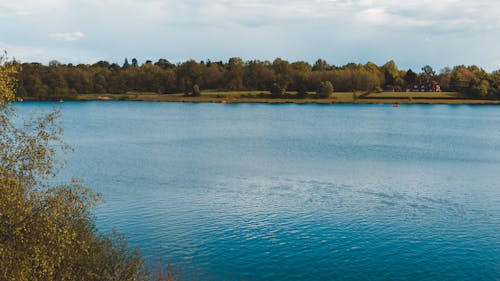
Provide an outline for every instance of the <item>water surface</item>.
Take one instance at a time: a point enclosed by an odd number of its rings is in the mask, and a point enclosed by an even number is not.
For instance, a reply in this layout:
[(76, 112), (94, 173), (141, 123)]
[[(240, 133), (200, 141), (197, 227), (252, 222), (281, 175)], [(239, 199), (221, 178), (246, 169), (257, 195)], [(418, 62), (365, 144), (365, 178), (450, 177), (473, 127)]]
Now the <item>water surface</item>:
[(62, 104), (24, 103), (18, 105), (22, 114), (35, 110), (50, 110), (53, 106), (61, 108), (65, 139), (76, 150), (67, 157), (68, 163), (58, 179), (82, 178), (92, 188), (102, 193), (107, 201), (96, 210), (98, 227), (104, 231), (115, 228), (127, 235), (132, 245), (140, 247), (150, 263), (169, 262), (185, 276), (203, 280), (500, 280), (500, 106), (403, 106), (394, 109), (389, 105), (276, 105), (151, 103), (137, 102), (67, 102)]

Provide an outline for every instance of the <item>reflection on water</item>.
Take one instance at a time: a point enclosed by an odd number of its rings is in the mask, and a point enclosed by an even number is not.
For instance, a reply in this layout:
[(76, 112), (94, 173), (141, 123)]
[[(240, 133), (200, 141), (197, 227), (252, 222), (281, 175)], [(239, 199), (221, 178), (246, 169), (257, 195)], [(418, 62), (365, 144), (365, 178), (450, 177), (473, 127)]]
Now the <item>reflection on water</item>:
[[(494, 280), (500, 277), (500, 110), (496, 107), (448, 106), (402, 106), (396, 109), (389, 106), (240, 105), (111, 102), (62, 103), (65, 139), (76, 148), (59, 180), (74, 176), (84, 179), (88, 185), (104, 194), (107, 203), (97, 208), (97, 225), (105, 231), (115, 228), (125, 233), (153, 264), (161, 257), (181, 269), (184, 274), (197, 280), (388, 280)], [(22, 112), (53, 106), (45, 103), (24, 103), (19, 106)]]

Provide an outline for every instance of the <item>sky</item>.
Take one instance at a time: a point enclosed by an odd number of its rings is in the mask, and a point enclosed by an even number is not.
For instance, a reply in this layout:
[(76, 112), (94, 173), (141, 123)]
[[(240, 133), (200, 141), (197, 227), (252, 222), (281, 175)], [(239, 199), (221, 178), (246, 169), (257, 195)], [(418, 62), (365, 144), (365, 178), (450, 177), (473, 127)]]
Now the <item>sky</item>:
[(49, 0), (0, 0), (0, 49), (6, 49), (10, 56), (22, 61), (47, 63), (54, 59), (64, 63), (93, 63), (99, 60), (105, 60), (122, 64), (125, 58), (136, 58), (141, 62), (163, 58), (176, 62), (192, 59), (199, 60), (226, 61), (232, 57), (240, 57), (245, 60), (273, 60), (278, 57), (291, 61), (305, 60), (312, 63), (319, 58), (327, 60), (330, 64), (341, 65), (351, 62), (360, 63), (372, 62), (381, 65), (390, 60), (395, 60), (399, 68), (419, 70), (427, 64), (438, 70), (446, 66), (465, 65), (477, 65), (491, 71), (500, 69), (500, 0), (274, 0)]

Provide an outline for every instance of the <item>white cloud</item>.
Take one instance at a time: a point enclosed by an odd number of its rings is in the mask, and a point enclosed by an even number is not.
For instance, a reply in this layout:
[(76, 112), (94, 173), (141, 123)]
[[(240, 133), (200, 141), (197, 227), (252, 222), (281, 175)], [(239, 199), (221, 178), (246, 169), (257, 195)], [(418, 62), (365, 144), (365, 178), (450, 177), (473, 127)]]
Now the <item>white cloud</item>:
[(0, 0), (0, 10), (4, 11), (5, 14), (15, 16), (21, 15), (22, 16), (31, 15), (52, 13), (59, 10), (67, 8), (67, 4), (72, 0), (46, 0), (42, 1), (34, 0), (19, 0), (15, 1), (7, 0)]
[(63, 33), (65, 32), (59, 33), (52, 33), (48, 36), (59, 41), (63, 41), (67, 42), (76, 41), (85, 37), (85, 34), (82, 32), (79, 31), (75, 32), (71, 32)]
[[(488, 66), (498, 53), (494, 47), (500, 45), (500, 38), (496, 38), (500, 31), (500, 0), (278, 0), (43, 0), (0, 0), (0, 17), (9, 17), (9, 25), (0, 25), (1, 40), (16, 46), (25, 46), (51, 54), (64, 47), (69, 57), (82, 57), (86, 54), (92, 54), (89, 60), (97, 55), (104, 59), (122, 61), (125, 56), (152, 59), (159, 57), (171, 58), (224, 59), (235, 55), (250, 59), (271, 59), (274, 55), (285, 58), (311, 60), (321, 57), (336, 63), (349, 61), (372, 60), (378, 62), (394, 58), (400, 65), (432, 63), (451, 64), (465, 63), (464, 59)], [(476, 44), (481, 38), (487, 38), (488, 44)], [(78, 44), (65, 44), (79, 40)], [(58, 32), (62, 26), (65, 30)]]
[(44, 46), (36, 46), (22, 45), (10, 44), (0, 41), (0, 50), (7, 50), (9, 57), (14, 58), (23, 62), (38, 62), (47, 63), (52, 60), (57, 60), (66, 63), (84, 63), (89, 61), (94, 62), (99, 61), (99, 56), (91, 51), (83, 50), (77, 50), (66, 48), (48, 48)]

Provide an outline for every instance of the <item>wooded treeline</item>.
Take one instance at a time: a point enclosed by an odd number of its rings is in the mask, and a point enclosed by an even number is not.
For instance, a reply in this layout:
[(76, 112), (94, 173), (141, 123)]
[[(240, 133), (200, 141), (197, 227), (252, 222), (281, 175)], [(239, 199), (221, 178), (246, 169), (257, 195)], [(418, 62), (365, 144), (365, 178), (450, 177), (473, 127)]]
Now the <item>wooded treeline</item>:
[(420, 70), (399, 70), (394, 60), (380, 66), (370, 62), (363, 65), (352, 63), (342, 66), (334, 66), (321, 59), (312, 64), (303, 61), (291, 62), (278, 58), (271, 62), (254, 60), (244, 61), (239, 58), (232, 58), (227, 62), (196, 61), (191, 60), (176, 64), (160, 58), (157, 62), (147, 61), (141, 65), (133, 58), (130, 63), (126, 58), (122, 65), (101, 61), (91, 65), (84, 64), (74, 65), (51, 61), (48, 66), (37, 63), (23, 63), (19, 77), (19, 87), (17, 93), (19, 97), (42, 100), (74, 97), (78, 94), (103, 93), (152, 92), (165, 94), (176, 93), (191, 93), (195, 85), (203, 91), (208, 89), (224, 91), (272, 91), (276, 93), (294, 91), (300, 93), (315, 92), (329, 80), (336, 92), (364, 91), (368, 92), (391, 91), (432, 91), (432, 85), (439, 84), (442, 91), (454, 91), (459, 92), (470, 98), (500, 98), (500, 70), (489, 73), (479, 67), (462, 65), (443, 69), (438, 73), (429, 66), (425, 66)]

